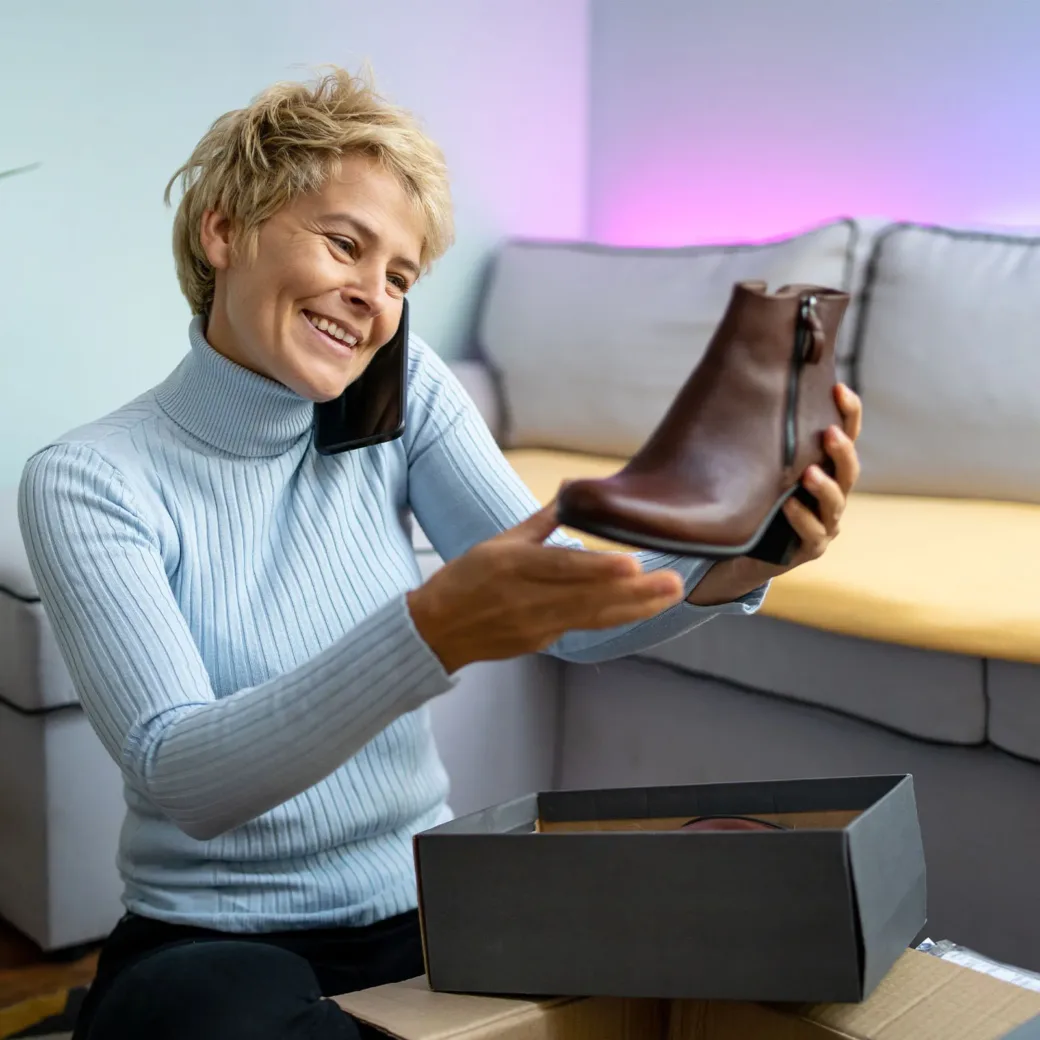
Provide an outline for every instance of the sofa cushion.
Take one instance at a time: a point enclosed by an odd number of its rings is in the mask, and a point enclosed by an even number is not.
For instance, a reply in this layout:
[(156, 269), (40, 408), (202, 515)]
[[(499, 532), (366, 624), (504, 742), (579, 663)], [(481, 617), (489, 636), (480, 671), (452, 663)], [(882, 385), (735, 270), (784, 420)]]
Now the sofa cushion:
[(821, 560), (786, 574), (774, 584), (770, 614), (848, 634), (929, 649), (1040, 664), (1040, 557), (1033, 551), (1040, 524), (1040, 506), (983, 500), (924, 498), (857, 493), (851, 496), (839, 536)]
[(860, 445), (863, 491), (1040, 502), (1040, 372), (1040, 239), (954, 231), (899, 223), (878, 236), (865, 283), (852, 379), (863, 397), (865, 423)]
[(771, 244), (675, 249), (627, 249), (584, 244), (515, 242), (504, 247), (494, 262), (479, 324), (480, 349), (498, 374), (506, 406), (506, 442), (512, 447), (550, 447), (614, 455), (631, 454), (645, 440), (701, 357), (723, 313), (735, 282), (763, 278), (774, 288), (785, 282), (810, 281), (843, 288), (849, 284), (858, 231), (853, 221), (844, 221)]
[[(821, 559), (776, 578), (761, 609), (763, 614), (834, 632), (921, 648), (1040, 664), (1040, 555), (1035, 552), (1036, 533), (1040, 528), (1040, 507), (1028, 504), (857, 493), (852, 495), (842, 523), (842, 532)], [(552, 499), (564, 478), (606, 476), (620, 468), (624, 460), (541, 450), (508, 451), (512, 465), (542, 503)], [(606, 547), (610, 544), (579, 535), (592, 547)]]
[(1017, 661), (990, 661), (987, 665), (987, 689), (989, 704), (989, 740), (1003, 750), (1040, 763), (1040, 667)]

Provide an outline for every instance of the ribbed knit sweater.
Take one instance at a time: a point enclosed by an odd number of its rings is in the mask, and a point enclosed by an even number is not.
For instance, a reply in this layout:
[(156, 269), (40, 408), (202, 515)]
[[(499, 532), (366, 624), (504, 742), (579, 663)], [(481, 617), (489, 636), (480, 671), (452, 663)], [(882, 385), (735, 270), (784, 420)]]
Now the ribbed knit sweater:
[[(330, 457), (317, 454), (311, 441), (313, 405), (283, 386), (236, 365), (209, 347), (197, 317), (190, 325), (190, 351), (167, 380), (109, 416), (65, 435), (30, 458), (21, 483), (20, 520), (34, 576), (83, 708), (124, 777), (127, 808), (118, 857), (128, 909), (150, 917), (235, 932), (371, 923), (416, 906), (411, 837), (449, 817), (449, 784), (431, 734), (427, 702), (455, 685), (411, 621), (404, 595), (421, 581), (410, 530), (412, 515), (446, 561), (529, 516), (539, 505), (504, 458), (477, 410), (446, 364), (416, 336), (411, 338), (406, 432), (396, 441)], [(604, 632), (571, 632), (548, 652), (579, 663), (621, 656), (675, 636), (720, 612), (752, 613), (765, 595), (761, 589), (741, 600), (709, 609), (682, 604), (646, 622)], [(688, 593), (708, 569), (705, 561), (644, 553), (645, 568), (673, 567), (683, 575)], [(576, 546), (557, 532), (554, 543)]]

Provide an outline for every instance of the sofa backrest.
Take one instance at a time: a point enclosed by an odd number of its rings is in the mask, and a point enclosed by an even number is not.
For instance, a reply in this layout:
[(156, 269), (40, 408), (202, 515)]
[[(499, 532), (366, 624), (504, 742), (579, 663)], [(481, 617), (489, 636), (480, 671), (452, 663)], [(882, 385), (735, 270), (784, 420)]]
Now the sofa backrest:
[(897, 223), (878, 235), (865, 276), (851, 376), (864, 401), (864, 427), (859, 446), (863, 469), (860, 487), (866, 491), (1040, 502), (1040, 238), (987, 234)]
[(1040, 238), (956, 231), (876, 220), (844, 220), (768, 244), (627, 250), (584, 243), (510, 242), (493, 264), (478, 326), (479, 350), (496, 373), (504, 410), (501, 440), (508, 447), (540, 447), (626, 457), (639, 448), (699, 360), (724, 310), (735, 281), (763, 279), (774, 289), (786, 282), (808, 281), (849, 290), (853, 295), (838, 345), (839, 377), (852, 383), (864, 399), (861, 491), (1040, 501)]
[(646, 438), (704, 352), (737, 280), (765, 278), (774, 288), (785, 282), (807, 281), (846, 288), (853, 268), (858, 227), (844, 220), (791, 238), (767, 244), (677, 249), (624, 249), (577, 243), (508, 243), (494, 261), (478, 327), (481, 353), (498, 373), (505, 404), (504, 440), (511, 447), (546, 447), (616, 456), (630, 456)]

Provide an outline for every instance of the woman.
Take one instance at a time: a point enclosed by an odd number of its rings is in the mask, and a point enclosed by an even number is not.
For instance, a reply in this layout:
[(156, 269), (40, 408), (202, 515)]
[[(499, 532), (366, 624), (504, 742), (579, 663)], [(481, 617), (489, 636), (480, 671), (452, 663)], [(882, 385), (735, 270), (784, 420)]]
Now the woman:
[[(106, 943), (76, 1038), (348, 1038), (365, 1034), (326, 996), (422, 973), (410, 837), (448, 818), (446, 777), (432, 741), (425, 704), (453, 687), (455, 673), (468, 663), (543, 650), (580, 662), (620, 656), (676, 635), (720, 612), (754, 612), (775, 569), (744, 559), (716, 564), (655, 554), (598, 554), (574, 550), (504, 460), (470, 400), (437, 355), (416, 338), (411, 340), (406, 430), (399, 440), (333, 456), (316, 453), (311, 437), (314, 403), (334, 399), (359, 377), (399, 325), (405, 295), (453, 237), (442, 155), (408, 117), (340, 70), (312, 85), (278, 85), (214, 124), (181, 172), (185, 189), (175, 220), (174, 249), (180, 285), (192, 309), (187, 357), (162, 384), (100, 421), (70, 433), (29, 459), (22, 482), (21, 519), (32, 566), (84, 709), (124, 776), (127, 810), (119, 855), (128, 912)], [(822, 522), (793, 500), (788, 514), (805, 542), (795, 565), (820, 554), (834, 533), (855, 475), (859, 401), (839, 387), (848, 432), (832, 431), (837, 478), (808, 473), (820, 501)], [(411, 510), (447, 564), (422, 584), (404, 516)]]

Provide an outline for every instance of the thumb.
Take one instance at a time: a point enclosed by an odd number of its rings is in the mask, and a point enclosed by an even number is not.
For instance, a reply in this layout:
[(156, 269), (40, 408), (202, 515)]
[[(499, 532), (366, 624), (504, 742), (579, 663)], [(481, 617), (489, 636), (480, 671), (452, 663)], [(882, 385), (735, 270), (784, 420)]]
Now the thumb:
[(555, 497), (551, 502), (514, 527), (508, 532), (510, 536), (527, 542), (536, 543), (544, 542), (559, 525), (556, 501)]

